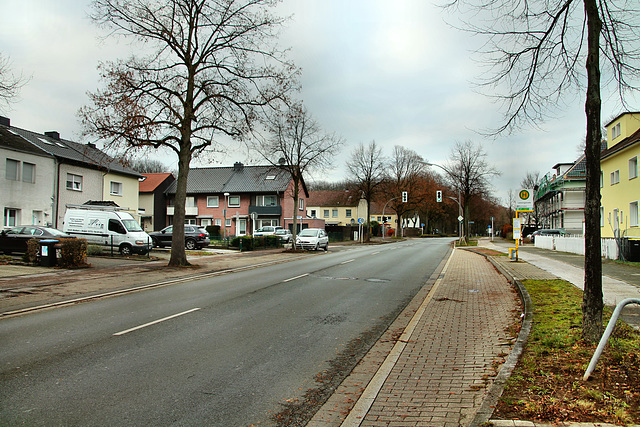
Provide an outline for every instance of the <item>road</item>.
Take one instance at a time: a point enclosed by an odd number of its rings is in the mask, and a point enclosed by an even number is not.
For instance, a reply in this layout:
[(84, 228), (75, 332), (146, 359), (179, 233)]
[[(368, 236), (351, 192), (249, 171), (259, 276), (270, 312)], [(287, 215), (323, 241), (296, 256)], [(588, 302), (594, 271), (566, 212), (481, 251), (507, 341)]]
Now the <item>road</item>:
[(285, 402), (300, 401), (307, 390), (317, 387), (315, 375), (335, 367), (338, 355), (356, 342), (371, 345), (435, 271), (448, 252), (450, 239), (417, 240), (340, 250), (297, 261), (95, 301), (0, 321), (0, 425), (199, 425), (238, 426), (256, 424), (273, 425), (272, 417), (281, 411)]

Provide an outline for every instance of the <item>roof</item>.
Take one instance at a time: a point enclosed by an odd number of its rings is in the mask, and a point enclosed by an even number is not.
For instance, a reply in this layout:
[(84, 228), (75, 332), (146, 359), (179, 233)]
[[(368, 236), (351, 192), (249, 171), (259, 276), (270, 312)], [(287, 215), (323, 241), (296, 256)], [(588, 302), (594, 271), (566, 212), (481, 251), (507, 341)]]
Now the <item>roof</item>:
[[(291, 176), (285, 169), (273, 166), (245, 166), (237, 163), (234, 167), (194, 168), (189, 170), (187, 186), (187, 194), (252, 193), (267, 193), (284, 192), (288, 187), (291, 181)], [(177, 180), (170, 184), (166, 191), (167, 194), (176, 194)]]
[(585, 178), (586, 180), (586, 159), (585, 155), (583, 155), (574, 162), (573, 166), (566, 171), (562, 176), (562, 177), (566, 179)]
[[(142, 175), (130, 168), (124, 166), (119, 162), (95, 147), (95, 144), (80, 144), (72, 141), (61, 139), (57, 132), (48, 132), (41, 134), (11, 126), (6, 127), (0, 126), (0, 129), (4, 129), (13, 136), (6, 139), (16, 141), (13, 137), (17, 137), (22, 139), (40, 151), (64, 161), (78, 163), (91, 167), (121, 174), (134, 176), (138, 178), (142, 178)], [(0, 135), (4, 143), (6, 132), (4, 132)]]
[(152, 192), (167, 179), (174, 176), (170, 173), (145, 173), (141, 174), (146, 178), (139, 183), (139, 192)]
[(15, 133), (11, 131), (6, 127), (0, 126), (0, 147), (9, 149), (15, 151), (38, 155), (51, 158), (54, 157), (30, 143)]
[(340, 191), (342, 190), (321, 190), (317, 191), (311, 191), (309, 194), (309, 199), (307, 202), (307, 206), (320, 206), (324, 207), (341, 206), (351, 206), (353, 207), (358, 205), (360, 198), (356, 196), (356, 193), (348, 190)]
[(619, 119), (621, 117), (628, 114), (634, 115), (636, 114), (640, 114), (639, 112), (624, 112), (616, 116), (604, 125), (607, 127), (615, 121)]

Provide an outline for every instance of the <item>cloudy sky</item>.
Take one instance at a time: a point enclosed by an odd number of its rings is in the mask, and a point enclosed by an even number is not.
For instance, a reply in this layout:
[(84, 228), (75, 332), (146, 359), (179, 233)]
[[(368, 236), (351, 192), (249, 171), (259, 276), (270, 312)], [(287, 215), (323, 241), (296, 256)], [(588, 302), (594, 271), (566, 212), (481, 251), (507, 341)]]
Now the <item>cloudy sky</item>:
[[(472, 53), (480, 41), (447, 25), (444, 20), (451, 20), (430, 0), (284, 0), (279, 7), (281, 14), (293, 15), (282, 35), (281, 46), (291, 48), (290, 56), (303, 71), (301, 99), (325, 130), (338, 133), (347, 141), (333, 170), (321, 178), (337, 181), (345, 176), (344, 161), (356, 145), (374, 140), (389, 154), (395, 144), (410, 148), (432, 163), (445, 163), (454, 143), (469, 140), (482, 144), (489, 162), (503, 174), (493, 180), (494, 194), (505, 202), (508, 189), (516, 190), (527, 171), (549, 172), (556, 163), (573, 161), (579, 156), (578, 147), (585, 134), (584, 99), (578, 95), (564, 113), (540, 125), (542, 129), (527, 129), (494, 139), (485, 138), (475, 131), (500, 126), (501, 113), (491, 99), (475, 91), (473, 83), (482, 74), (477, 59)], [(77, 110), (88, 102), (86, 91), (95, 91), (100, 85), (96, 68), (99, 61), (128, 56), (129, 46), (98, 40), (99, 32), (87, 17), (89, 2), (84, 0), (23, 0), (4, 2), (0, 19), (0, 53), (10, 57), (13, 70), (31, 78), (22, 90), (19, 101), (1, 115), (9, 117), (13, 126), (39, 132), (58, 130), (63, 138), (82, 142)], [(608, 102), (605, 93), (602, 116), (604, 121), (621, 112), (618, 102)], [(239, 153), (233, 152), (208, 164), (217, 166), (245, 160)], [(176, 158), (164, 154), (161, 159), (169, 168), (176, 169)]]

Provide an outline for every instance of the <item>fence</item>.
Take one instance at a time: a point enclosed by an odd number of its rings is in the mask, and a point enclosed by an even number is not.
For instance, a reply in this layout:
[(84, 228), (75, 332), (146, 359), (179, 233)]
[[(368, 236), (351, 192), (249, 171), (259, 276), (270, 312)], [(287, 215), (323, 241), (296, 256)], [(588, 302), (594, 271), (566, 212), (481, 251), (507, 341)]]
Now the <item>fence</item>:
[[(535, 241), (535, 246), (540, 248), (559, 251), (584, 255), (585, 253), (585, 241), (583, 236), (536, 236)], [(619, 248), (615, 239), (607, 238), (603, 238), (601, 241), (601, 247), (602, 257), (609, 259), (615, 260), (619, 259)]]

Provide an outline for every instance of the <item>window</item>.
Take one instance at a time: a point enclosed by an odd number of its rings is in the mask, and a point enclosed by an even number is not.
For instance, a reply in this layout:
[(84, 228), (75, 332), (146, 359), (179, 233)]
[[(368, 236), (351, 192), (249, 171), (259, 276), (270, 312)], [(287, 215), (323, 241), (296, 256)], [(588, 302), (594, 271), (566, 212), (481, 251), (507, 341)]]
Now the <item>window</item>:
[(629, 205), (629, 226), (634, 227), (636, 227), (640, 225), (639, 211), (639, 203), (640, 202), (636, 201), (635, 202), (631, 202)]
[(82, 176), (72, 174), (68, 173), (67, 175), (66, 188), (70, 190), (81, 191), (82, 191)]
[(215, 208), (219, 207), (219, 196), (208, 196), (207, 199), (207, 207), (211, 208)]
[(211, 219), (201, 219), (201, 222), (200, 226), (204, 228), (205, 228), (211, 225)]
[(637, 156), (630, 159), (629, 160), (629, 179), (633, 179), (637, 177), (638, 175), (638, 158)]
[(299, 204), (298, 209), (301, 211), (305, 210), (304, 209), (304, 199), (302, 198), (299, 199)]
[(231, 207), (239, 207), (240, 205), (240, 196), (229, 196), (228, 201), (228, 206)]
[(231, 224), (232, 220), (230, 219), (226, 219), (225, 222), (225, 227), (231, 227)]
[(317, 216), (317, 211), (312, 209), (310, 212), (310, 216), (313, 218), (316, 218)]
[(352, 215), (352, 210), (350, 209), (346, 209), (346, 217), (350, 218)]
[(262, 195), (256, 197), (256, 205), (259, 206), (277, 206), (277, 196), (275, 195)]
[(329, 211), (328, 209), (324, 209), (323, 212), (323, 217), (328, 218), (329, 216)]
[(111, 181), (110, 184), (110, 193), (111, 195), (122, 196), (123, 192), (123, 184), (119, 182)]
[(338, 209), (333, 209), (332, 212), (332, 217), (338, 217)]
[(603, 172), (601, 170), (600, 172), (600, 188), (603, 188), (604, 184)]
[(610, 174), (611, 184), (612, 185), (618, 184), (619, 182), (619, 170), (616, 170)]
[(4, 226), (14, 227), (20, 222), (19, 219), (19, 209), (5, 208), (4, 213)]
[(22, 177), (22, 181), (28, 183), (35, 183), (35, 164), (27, 163), (28, 162), (23, 162)]
[(11, 159), (7, 158), (6, 161), (6, 179), (15, 181), (19, 180), (19, 163), (21, 162)]
[(126, 234), (126, 231), (124, 227), (120, 222), (120, 221), (113, 219), (109, 219), (108, 226), (108, 230), (111, 231), (121, 234)]
[(222, 226), (222, 220), (220, 219), (214, 219), (214, 225), (218, 226)]
[(605, 222), (604, 207), (600, 207), (600, 227), (604, 227), (605, 226)]
[(621, 135), (621, 125), (622, 124), (618, 123), (612, 128), (612, 140), (616, 139), (617, 138)]
[(191, 218), (189, 219), (185, 219), (185, 225), (198, 225), (196, 224), (196, 220), (195, 218)]
[(186, 207), (197, 207), (196, 197), (186, 197), (185, 206)]

